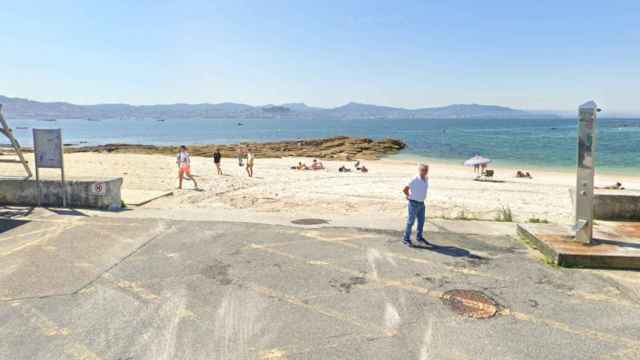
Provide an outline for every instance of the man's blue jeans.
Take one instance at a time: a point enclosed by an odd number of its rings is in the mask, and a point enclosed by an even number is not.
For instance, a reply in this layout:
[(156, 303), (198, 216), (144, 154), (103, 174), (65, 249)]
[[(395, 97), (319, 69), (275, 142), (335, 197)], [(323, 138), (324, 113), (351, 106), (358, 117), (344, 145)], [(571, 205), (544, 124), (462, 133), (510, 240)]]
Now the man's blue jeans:
[(414, 223), (417, 218), (417, 239), (423, 239), (423, 231), (425, 220), (425, 206), (424, 202), (420, 202), (412, 200), (409, 200), (408, 207), (408, 216), (404, 236), (404, 242), (410, 242), (411, 234)]

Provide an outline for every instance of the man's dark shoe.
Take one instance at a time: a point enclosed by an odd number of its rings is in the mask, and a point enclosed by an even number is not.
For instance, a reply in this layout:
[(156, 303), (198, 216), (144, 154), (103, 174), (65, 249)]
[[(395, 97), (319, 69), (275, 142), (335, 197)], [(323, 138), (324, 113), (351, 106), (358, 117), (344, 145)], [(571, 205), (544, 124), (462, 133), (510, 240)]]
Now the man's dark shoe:
[(426, 246), (430, 246), (431, 245), (427, 240), (423, 238), (419, 238), (418, 240), (417, 238), (417, 242), (421, 244)]

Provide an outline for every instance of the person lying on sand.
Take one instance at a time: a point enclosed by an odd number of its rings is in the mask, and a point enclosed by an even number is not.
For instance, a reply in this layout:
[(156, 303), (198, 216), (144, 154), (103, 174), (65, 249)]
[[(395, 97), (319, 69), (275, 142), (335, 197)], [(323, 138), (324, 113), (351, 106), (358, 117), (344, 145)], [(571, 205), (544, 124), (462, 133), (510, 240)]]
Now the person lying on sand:
[(525, 172), (518, 170), (516, 174), (516, 177), (519, 178), (528, 178), (532, 179), (532, 177), (529, 172)]
[(341, 172), (351, 172), (351, 169), (348, 168), (343, 165), (343, 166), (340, 167), (338, 171)]
[(293, 167), (293, 169), (300, 170), (309, 170), (309, 167), (305, 164), (301, 162), (300, 161), (296, 167)]
[(324, 169), (322, 162), (318, 161), (315, 159), (314, 158), (311, 168), (313, 170), (320, 170)]
[(614, 190), (623, 190), (625, 189), (620, 182), (616, 182), (616, 184), (602, 187), (594, 187), (597, 189)]

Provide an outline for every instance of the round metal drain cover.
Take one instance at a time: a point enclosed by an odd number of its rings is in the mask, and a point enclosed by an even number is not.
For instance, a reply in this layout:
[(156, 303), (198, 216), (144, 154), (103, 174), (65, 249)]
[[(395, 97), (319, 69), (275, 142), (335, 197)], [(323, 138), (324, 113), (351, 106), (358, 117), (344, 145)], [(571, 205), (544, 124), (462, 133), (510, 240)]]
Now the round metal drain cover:
[(451, 310), (460, 315), (462, 315), (477, 319), (485, 319), (493, 317), (497, 313), (498, 305), (495, 301), (482, 292), (474, 290), (463, 290), (457, 289), (445, 292), (441, 297), (442, 301), (445, 305), (449, 306)]
[(316, 218), (305, 218), (301, 219), (297, 219), (290, 222), (297, 225), (311, 225), (328, 224), (329, 222), (328, 220)]

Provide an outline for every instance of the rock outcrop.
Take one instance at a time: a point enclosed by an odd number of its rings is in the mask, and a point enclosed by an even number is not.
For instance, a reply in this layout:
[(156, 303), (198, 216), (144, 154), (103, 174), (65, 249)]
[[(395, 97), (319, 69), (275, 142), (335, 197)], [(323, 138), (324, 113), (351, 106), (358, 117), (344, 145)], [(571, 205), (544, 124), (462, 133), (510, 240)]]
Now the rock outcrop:
[[(236, 157), (240, 149), (251, 148), (256, 156), (266, 158), (294, 156), (341, 160), (362, 159), (371, 160), (396, 153), (405, 148), (406, 144), (398, 140), (392, 139), (373, 140), (366, 138), (357, 138), (342, 136), (330, 138), (273, 142), (265, 143), (244, 143), (228, 145), (194, 145), (188, 146), (190, 153), (195, 156), (211, 156), (215, 149), (219, 149), (223, 157)], [(77, 147), (67, 147), (64, 152), (93, 152), (126, 153), (162, 154), (172, 155), (178, 153), (178, 146), (164, 146), (121, 144), (106, 144), (108, 145)]]

